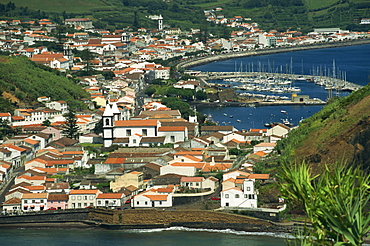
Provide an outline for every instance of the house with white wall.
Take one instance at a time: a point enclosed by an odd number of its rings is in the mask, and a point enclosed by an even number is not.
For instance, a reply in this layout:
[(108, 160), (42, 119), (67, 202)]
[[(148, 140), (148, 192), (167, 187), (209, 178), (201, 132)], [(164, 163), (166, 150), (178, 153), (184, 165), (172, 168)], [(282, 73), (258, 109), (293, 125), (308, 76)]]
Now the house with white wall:
[(47, 205), (48, 193), (33, 193), (29, 194), (23, 194), (22, 199), (21, 208), (23, 212), (29, 212), (38, 211), (47, 210)]
[(68, 207), (68, 208), (72, 209), (77, 208), (85, 208), (91, 206), (96, 206), (96, 200), (98, 195), (102, 193), (102, 192), (97, 189), (92, 189), (94, 190), (71, 190), (69, 194)]

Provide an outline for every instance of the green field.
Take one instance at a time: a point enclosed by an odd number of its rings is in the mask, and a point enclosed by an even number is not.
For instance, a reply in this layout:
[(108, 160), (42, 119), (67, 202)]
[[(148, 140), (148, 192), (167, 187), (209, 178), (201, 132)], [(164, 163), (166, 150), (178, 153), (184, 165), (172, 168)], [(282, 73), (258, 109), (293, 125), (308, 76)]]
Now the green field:
[[(47, 1), (43, 0), (11, 0), (17, 7), (27, 7), (33, 10), (38, 10), (48, 12), (61, 12), (65, 11), (71, 13), (85, 13), (102, 9), (106, 10), (112, 8), (112, 7), (100, 0), (62, 0), (64, 1), (50, 0)], [(9, 0), (0, 0), (0, 3), (5, 4), (9, 3)]]

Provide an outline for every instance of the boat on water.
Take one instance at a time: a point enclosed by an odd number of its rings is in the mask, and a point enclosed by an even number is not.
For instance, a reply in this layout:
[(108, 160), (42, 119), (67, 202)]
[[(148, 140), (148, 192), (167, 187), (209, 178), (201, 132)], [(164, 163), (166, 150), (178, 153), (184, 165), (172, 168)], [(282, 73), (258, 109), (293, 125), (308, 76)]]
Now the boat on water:
[(237, 119), (237, 122), (241, 122), (241, 120), (239, 119)]
[(281, 110), (281, 113), (286, 114), (287, 114), (287, 111), (283, 110)]
[(227, 116), (227, 114), (225, 113), (222, 115)]
[(231, 118), (233, 118), (233, 115), (228, 116)]

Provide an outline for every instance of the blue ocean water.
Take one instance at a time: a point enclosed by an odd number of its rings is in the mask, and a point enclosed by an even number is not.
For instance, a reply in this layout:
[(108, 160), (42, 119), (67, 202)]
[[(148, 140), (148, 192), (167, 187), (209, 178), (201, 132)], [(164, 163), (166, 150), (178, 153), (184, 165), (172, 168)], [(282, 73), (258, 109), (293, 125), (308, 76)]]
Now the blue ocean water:
[[(367, 61), (370, 56), (370, 45), (359, 45), (346, 47), (303, 51), (252, 57), (247, 57), (223, 61), (215, 62), (192, 68), (194, 70), (215, 72), (252, 71), (257, 71), (261, 69), (268, 72), (281, 72), (291, 71), (295, 74), (300, 74), (311, 75), (313, 71), (318, 72), (327, 69), (327, 74), (331, 74), (335, 69), (337, 77), (345, 72), (347, 81), (361, 85), (367, 85), (370, 81), (370, 63)], [(299, 121), (312, 115), (320, 110), (323, 106), (315, 105), (309, 105), (305, 106), (272, 106), (251, 108), (245, 107), (232, 107), (200, 108), (196, 109), (200, 112), (211, 116), (213, 120), (217, 122), (221, 125), (234, 125), (238, 130), (256, 128), (264, 128), (264, 123), (268, 123), (274, 121), (288, 120), (295, 125), (299, 124)], [(313, 83), (302, 81), (295, 81), (294, 86), (300, 87), (302, 91), (298, 94), (308, 95), (312, 98), (319, 98), (326, 101), (329, 92), (322, 87)], [(292, 94), (274, 94), (277, 95), (290, 97)], [(341, 92), (337, 95), (344, 96), (349, 94)], [(288, 112), (285, 114), (280, 113), (282, 110)], [(334, 96), (338, 92), (332, 92)], [(262, 94), (260, 92), (255, 93)]]
[(282, 246), (287, 244), (285, 239), (286, 235), (269, 233), (256, 233), (240, 232), (229, 230), (208, 230), (179, 228), (162, 229), (134, 230), (111, 231), (96, 229), (8, 229), (0, 229), (0, 240), (2, 245), (12, 245), (16, 246), (20, 245), (39, 246), (76, 246), (85, 246), (120, 245), (149, 246), (169, 246), (210, 245), (214, 246), (233, 245), (260, 246)]

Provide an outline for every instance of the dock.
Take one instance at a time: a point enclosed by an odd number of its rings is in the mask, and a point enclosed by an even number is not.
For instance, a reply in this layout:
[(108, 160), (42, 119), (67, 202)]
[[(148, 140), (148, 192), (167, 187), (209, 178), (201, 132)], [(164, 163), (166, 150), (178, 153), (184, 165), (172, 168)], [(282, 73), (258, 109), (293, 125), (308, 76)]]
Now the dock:
[[(344, 80), (338, 78), (334, 78), (325, 76), (314, 76), (310, 75), (290, 74), (283, 73), (251, 72), (202, 72), (198, 71), (196, 77), (202, 81), (207, 83), (211, 80), (220, 80), (236, 78), (239, 79), (239, 82), (244, 81), (241, 79), (245, 79), (247, 81), (247, 79), (260, 78), (268, 79), (269, 78), (282, 78), (292, 80), (303, 80), (309, 82), (313, 82), (321, 86), (325, 86), (325, 89), (332, 90), (355, 91), (363, 87), (363, 86)], [(245, 82), (253, 84), (256, 82)]]

